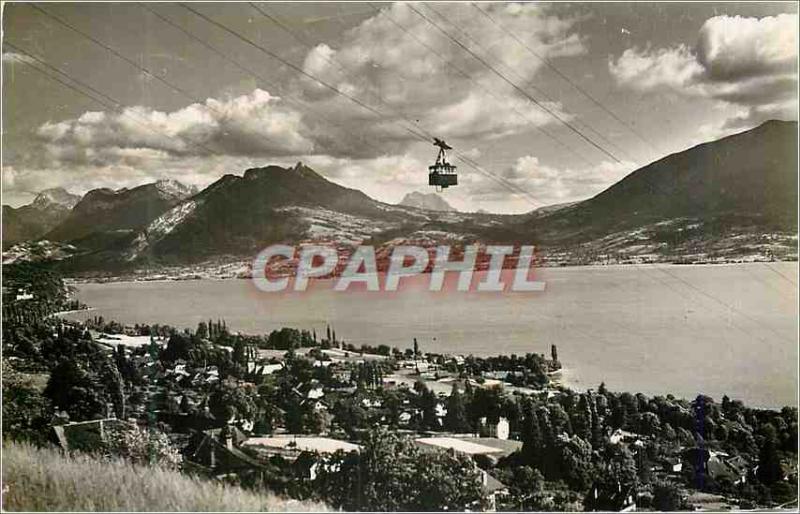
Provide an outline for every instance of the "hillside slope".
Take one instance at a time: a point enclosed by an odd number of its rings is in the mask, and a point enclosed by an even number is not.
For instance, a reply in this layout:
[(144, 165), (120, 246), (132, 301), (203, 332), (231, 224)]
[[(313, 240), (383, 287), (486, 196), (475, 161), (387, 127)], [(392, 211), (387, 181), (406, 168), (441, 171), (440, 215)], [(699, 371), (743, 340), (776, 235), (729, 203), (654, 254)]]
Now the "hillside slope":
[(752, 227), (767, 231), (797, 231), (797, 122), (769, 121), (752, 130), (700, 145), (666, 157), (635, 171), (591, 199), (557, 211), (549, 216), (523, 220), (519, 227), (522, 233), (532, 233), (544, 244), (580, 243), (621, 231), (634, 229), (662, 221), (683, 218), (706, 224), (710, 230), (722, 231), (736, 227)]
[(548, 265), (629, 262), (728, 262), (742, 260), (792, 260), (797, 258), (797, 122), (771, 121), (751, 130), (670, 155), (633, 172), (594, 197), (584, 201), (544, 207), (524, 215), (511, 216), (438, 211), (378, 202), (360, 191), (337, 185), (300, 163), (290, 168), (271, 166), (249, 169), (242, 176), (226, 175), (202, 191), (187, 198), (160, 195), (151, 184), (127, 191), (98, 190), (88, 194), (73, 210), (68, 219), (47, 235), (76, 245), (76, 255), (59, 264), (66, 273), (91, 271), (118, 272), (218, 261), (248, 261), (268, 244), (325, 243), (351, 247), (358, 244), (386, 245), (453, 242), (536, 244), (539, 258)]
[(96, 189), (88, 192), (74, 207), (63, 221), (45, 235), (45, 239), (67, 242), (81, 242), (89, 244), (86, 239), (92, 237), (99, 240), (104, 233), (119, 233), (139, 229), (182, 200), (196, 192), (174, 180), (161, 180), (154, 183), (146, 184), (130, 189), (113, 190), (106, 188)]
[(273, 495), (262, 495), (235, 487), (189, 477), (176, 472), (151, 467), (135, 466), (123, 461), (98, 461), (86, 455), (75, 454), (67, 456), (57, 450), (36, 448), (26, 444), (3, 442), (3, 482), (2, 510), (7, 511), (93, 511), (102, 512), (121, 511), (134, 512), (138, 511), (209, 512), (221, 511), (244, 512), (327, 511), (323, 505), (279, 498)]
[(298, 241), (308, 236), (310, 231), (328, 229), (334, 234), (349, 222), (362, 225), (362, 232), (370, 233), (369, 225), (377, 226), (384, 223), (398, 222), (408, 217), (405, 211), (375, 201), (362, 192), (340, 186), (328, 180), (299, 162), (293, 169), (274, 166), (246, 170), (243, 176), (226, 175), (194, 197), (156, 219), (140, 234), (129, 257), (182, 261), (198, 260), (215, 255), (251, 255), (270, 243), (281, 241)]

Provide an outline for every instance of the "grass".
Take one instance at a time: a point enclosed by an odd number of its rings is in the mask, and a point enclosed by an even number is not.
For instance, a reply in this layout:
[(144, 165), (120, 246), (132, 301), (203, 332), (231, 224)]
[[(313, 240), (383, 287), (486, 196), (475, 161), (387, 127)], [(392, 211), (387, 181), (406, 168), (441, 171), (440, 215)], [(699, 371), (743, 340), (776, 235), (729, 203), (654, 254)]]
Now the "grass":
[(240, 511), (259, 512), (320, 511), (327, 510), (323, 505), (280, 498), (270, 494), (259, 494), (236, 487), (190, 477), (178, 472), (143, 466), (136, 466), (124, 461), (101, 461), (86, 455), (67, 455), (56, 449), (42, 449), (26, 444), (4, 442), (2, 458), (2, 511)]

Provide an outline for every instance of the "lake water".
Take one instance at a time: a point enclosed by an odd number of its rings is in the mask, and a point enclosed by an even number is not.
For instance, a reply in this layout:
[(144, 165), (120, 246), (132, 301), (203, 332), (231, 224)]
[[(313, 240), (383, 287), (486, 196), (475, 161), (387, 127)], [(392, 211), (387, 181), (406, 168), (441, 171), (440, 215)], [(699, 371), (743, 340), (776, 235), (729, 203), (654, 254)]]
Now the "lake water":
[(701, 392), (719, 400), (724, 393), (754, 406), (773, 407), (797, 404), (798, 356), (797, 263), (758, 263), (754, 264), (681, 266), (662, 265), (575, 267), (537, 270), (538, 278), (547, 281), (545, 293), (430, 293), (411, 290), (397, 293), (338, 293), (329, 289), (278, 295), (258, 291), (249, 280), (214, 280), (89, 284), (78, 285), (78, 298), (97, 310), (70, 315), (78, 320), (96, 314), (125, 323), (157, 323), (194, 328), (200, 320), (223, 318), (230, 329), (256, 334), (285, 326), (312, 329), (323, 335), (329, 323), (347, 343), (409, 347), (414, 336), (423, 350), (481, 355), (530, 352), (549, 353), (550, 343), (557, 345), (568, 383), (579, 389), (594, 388), (602, 381), (613, 390), (692, 397)]

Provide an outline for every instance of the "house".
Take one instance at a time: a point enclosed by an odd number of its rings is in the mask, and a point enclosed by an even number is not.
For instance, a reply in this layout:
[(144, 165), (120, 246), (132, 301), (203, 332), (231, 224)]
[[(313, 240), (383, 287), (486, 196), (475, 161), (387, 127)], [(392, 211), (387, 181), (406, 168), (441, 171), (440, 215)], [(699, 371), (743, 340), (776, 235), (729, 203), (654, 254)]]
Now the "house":
[(278, 436), (262, 437), (252, 437), (242, 443), (242, 447), (252, 450), (261, 457), (268, 458), (278, 456), (290, 461), (296, 465), (296, 471), (299, 475), (311, 480), (315, 478), (321, 466), (327, 465), (327, 457), (338, 451), (351, 452), (357, 452), (361, 449), (359, 445), (340, 440), (324, 437), (287, 434)]
[(708, 476), (717, 480), (725, 481), (737, 485), (745, 483), (749, 467), (748, 463), (743, 457), (739, 456), (730, 457), (726, 454), (717, 452), (710, 452), (710, 456), (706, 463), (706, 471)]
[(321, 386), (317, 386), (309, 389), (306, 394), (306, 398), (310, 400), (316, 400), (320, 399), (324, 397), (324, 391)]
[(584, 509), (588, 511), (604, 511), (631, 512), (636, 510), (636, 492), (633, 486), (624, 486), (618, 481), (611, 487), (605, 486), (596, 482), (591, 487), (589, 493), (584, 501)]
[(484, 510), (487, 512), (495, 512), (497, 509), (497, 503), (507, 498), (510, 494), (507, 486), (485, 471), (484, 470), (480, 470), (482, 488), (487, 498), (488, 504)]
[(501, 454), (504, 453), (502, 449), (472, 441), (464, 438), (444, 437), (425, 437), (419, 438), (414, 441), (417, 446), (424, 451), (449, 450), (469, 456)]
[(97, 449), (106, 442), (110, 430), (122, 430), (134, 428), (136, 424), (114, 418), (103, 419), (69, 423), (53, 426), (53, 434), (55, 441), (60, 447), (66, 451), (78, 450), (87, 451), (92, 451)]
[(20, 289), (21, 293), (16, 294), (15, 300), (18, 301), (31, 300), (35, 297), (32, 293), (28, 293), (21, 290)]
[(186, 453), (187, 459), (193, 463), (202, 467), (212, 475), (219, 478), (230, 476), (244, 476), (263, 472), (263, 466), (255, 459), (240, 449), (237, 444), (247, 438), (243, 434), (234, 428), (226, 427), (222, 429), (214, 429), (199, 433), (190, 443)]
[(610, 443), (613, 444), (629, 443), (634, 444), (638, 442), (640, 438), (640, 436), (634, 433), (629, 432), (621, 429), (616, 429), (609, 438)]
[(282, 363), (268, 364), (264, 364), (260, 365), (251, 361), (247, 363), (247, 369), (248, 373), (258, 373), (261, 375), (270, 375), (284, 368), (284, 366)]
[(510, 425), (507, 419), (501, 416), (496, 422), (489, 422), (485, 416), (479, 419), (480, 426), (479, 427), (479, 432), (482, 437), (486, 437), (495, 438), (503, 440), (508, 440), (510, 433)]
[(682, 460), (675, 456), (671, 457), (667, 457), (662, 460), (662, 466), (664, 470), (669, 473), (681, 473), (683, 466)]
[(361, 405), (366, 408), (380, 408), (382, 405), (382, 401), (378, 398), (366, 398), (366, 397), (361, 400)]

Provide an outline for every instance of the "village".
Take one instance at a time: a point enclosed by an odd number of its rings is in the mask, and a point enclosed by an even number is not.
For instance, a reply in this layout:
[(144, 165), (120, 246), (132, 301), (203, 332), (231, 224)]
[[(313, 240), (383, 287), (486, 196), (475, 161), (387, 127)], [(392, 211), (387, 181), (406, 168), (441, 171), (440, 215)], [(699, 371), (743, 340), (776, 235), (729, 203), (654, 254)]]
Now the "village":
[[(743, 509), (784, 504), (796, 494), (797, 410), (787, 407), (780, 411), (755, 410), (725, 396), (720, 403), (702, 394), (693, 400), (609, 391), (604, 384), (581, 393), (560, 384), (562, 365), (556, 343), (521, 355), (478, 356), (433, 353), (412, 339), (408, 348), (348, 344), (330, 325), (324, 334), (286, 327), (264, 335), (248, 335), (229, 330), (224, 320), (201, 321), (194, 329), (142, 324), (127, 326), (95, 315), (82, 323), (56, 316), (68, 299), (52, 299), (53, 280), (42, 285), (7, 291), (9, 323), (4, 324), (4, 433), (71, 452), (120, 455), (149, 465), (172, 466), (184, 473), (293, 498), (318, 500), (344, 510), (644, 510)], [(19, 373), (39, 377), (40, 387), (18, 386), (10, 378)], [(400, 477), (396, 491), (381, 488), (388, 476)]]

